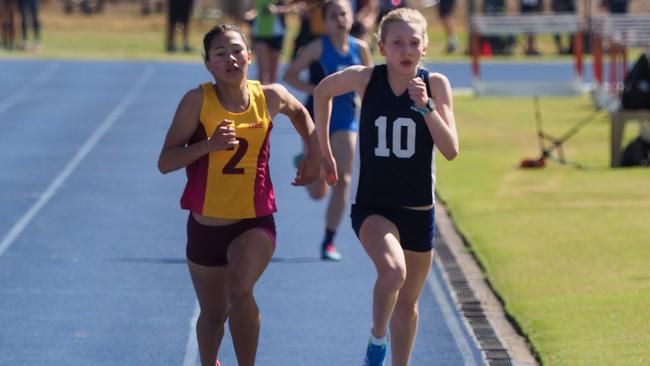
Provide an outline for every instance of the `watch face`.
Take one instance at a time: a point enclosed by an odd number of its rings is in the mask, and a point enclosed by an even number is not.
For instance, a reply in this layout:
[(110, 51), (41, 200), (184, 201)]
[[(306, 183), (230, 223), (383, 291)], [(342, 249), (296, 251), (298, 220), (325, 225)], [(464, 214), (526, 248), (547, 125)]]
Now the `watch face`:
[(428, 106), (431, 110), (435, 110), (436, 106), (435, 101), (434, 103), (433, 99), (428, 99), (427, 104), (427, 108)]

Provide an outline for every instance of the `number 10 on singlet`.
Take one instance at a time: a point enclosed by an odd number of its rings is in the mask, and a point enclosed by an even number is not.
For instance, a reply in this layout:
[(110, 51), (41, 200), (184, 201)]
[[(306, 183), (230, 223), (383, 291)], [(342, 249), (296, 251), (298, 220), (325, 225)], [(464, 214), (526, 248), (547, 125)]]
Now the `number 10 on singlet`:
[[(378, 145), (374, 150), (375, 156), (382, 157), (389, 157), (391, 151), (397, 158), (409, 158), (413, 156), (415, 152), (415, 145), (416, 123), (410, 118), (400, 117), (395, 120), (392, 126), (392, 143), (390, 149), (387, 144), (387, 117), (381, 116), (375, 120), (375, 124), (378, 133), (377, 140)], [(405, 129), (406, 131), (406, 147), (402, 146), (402, 134)]]

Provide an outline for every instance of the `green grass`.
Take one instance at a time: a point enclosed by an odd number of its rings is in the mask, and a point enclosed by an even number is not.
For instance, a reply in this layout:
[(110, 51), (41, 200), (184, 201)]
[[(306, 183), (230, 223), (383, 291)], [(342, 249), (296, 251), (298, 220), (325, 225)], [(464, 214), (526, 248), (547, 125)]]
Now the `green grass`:
[(117, 39), (113, 35), (100, 31), (86, 30), (83, 35), (73, 31), (62, 31), (55, 34), (48, 35), (44, 40), (44, 56), (61, 57), (88, 58), (162, 58), (166, 56), (162, 51), (164, 43), (163, 38), (159, 32), (142, 32), (136, 37), (120, 37)]
[[(140, 15), (138, 5), (110, 5), (105, 13), (89, 15), (78, 14), (64, 15), (59, 8), (51, 5), (42, 11), (42, 48), (39, 52), (9, 51), (0, 49), (0, 56), (9, 57), (68, 58), (87, 59), (143, 59), (188, 61), (201, 62), (202, 36), (212, 25), (211, 21), (196, 19), (191, 23), (191, 43), (195, 49), (192, 53), (179, 52), (171, 54), (165, 51), (166, 14), (154, 14), (145, 17)], [(181, 46), (180, 31), (176, 35), (177, 46)]]
[[(64, 15), (59, 3), (48, 3), (41, 9), (42, 33), (42, 49), (38, 53), (0, 50), (0, 57), (86, 58), (101, 59), (138, 59), (177, 60), (201, 62), (201, 46), (202, 36), (217, 20), (211, 20), (194, 18), (191, 24), (191, 39), (196, 51), (189, 54), (181, 53), (169, 54), (164, 51), (164, 37), (166, 25), (166, 14), (153, 14), (146, 16), (140, 15), (140, 7), (136, 4), (110, 4), (102, 14), (84, 15), (77, 12), (70, 15)], [(431, 26), (429, 34), (430, 42), (427, 57), (431, 59), (451, 61), (466, 61), (467, 33), (464, 28), (464, 22), (458, 22), (458, 33), (460, 50), (454, 54), (448, 55), (444, 52), (446, 41), (435, 12), (430, 11), (427, 15)], [(539, 36), (538, 45), (545, 55), (534, 59), (570, 59), (566, 56), (557, 56), (551, 36)], [(297, 30), (296, 18), (289, 18), (286, 45), (283, 55), (286, 61), (290, 53), (290, 46)], [(515, 46), (515, 54), (507, 59), (512, 60), (528, 59), (522, 55), (523, 44)]]
[[(202, 46), (202, 36), (217, 22), (228, 22), (227, 18), (216, 20), (193, 18), (191, 24), (191, 42), (196, 50), (190, 54), (181, 52), (170, 54), (164, 51), (166, 24), (166, 14), (154, 13), (148, 16), (141, 16), (138, 3), (109, 4), (103, 13), (90, 15), (86, 15), (76, 12), (70, 15), (64, 14), (60, 3), (45, 3), (41, 10), (42, 34), (42, 49), (38, 52), (8, 51), (0, 48), (0, 57), (74, 58), (95, 59), (147, 59), (201, 62)], [(456, 22), (460, 48), (456, 53), (449, 55), (445, 53), (446, 40), (435, 11), (430, 9), (425, 13), (430, 24), (427, 58), (444, 61), (468, 61), (465, 53), (468, 42), (465, 22), (460, 20)], [(528, 60), (571, 60), (570, 56), (558, 56), (551, 35), (539, 35), (537, 44), (543, 55), (539, 57), (530, 58), (523, 55), (523, 36), (519, 37), (512, 56), (493, 56), (493, 60), (523, 61)], [(287, 19), (288, 26), (283, 55), (285, 61), (289, 59), (292, 41), (297, 31), (297, 20), (294, 16)], [(633, 48), (630, 52), (630, 60), (635, 59), (642, 50)], [(376, 54), (376, 62), (381, 62), (380, 56)]]
[[(609, 169), (609, 123), (605, 115), (595, 120), (565, 143), (566, 156), (593, 168), (581, 170), (552, 163), (542, 170), (523, 170), (515, 167), (521, 158), (539, 156), (531, 98), (486, 98), (458, 97), (455, 104), (461, 142), (461, 155), (453, 162), (440, 161), (438, 191), (449, 206), (452, 216), (481, 263), (491, 283), (505, 303), (507, 311), (515, 318), (545, 365), (650, 365), (650, 320), (648, 310), (650, 303), (650, 169)], [(591, 112), (588, 97), (575, 98), (542, 98), (543, 118), (547, 132), (559, 136)], [(627, 141), (638, 132), (638, 125), (630, 124), (626, 135)]]

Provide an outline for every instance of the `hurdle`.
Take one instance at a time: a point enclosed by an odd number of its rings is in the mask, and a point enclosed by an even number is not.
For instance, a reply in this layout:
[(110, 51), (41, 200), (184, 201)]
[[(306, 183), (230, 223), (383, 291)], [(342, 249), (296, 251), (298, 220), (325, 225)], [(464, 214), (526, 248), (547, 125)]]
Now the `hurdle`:
[[(584, 73), (582, 36), (583, 22), (574, 14), (539, 14), (537, 15), (475, 15), (470, 18), (470, 34), (471, 40), (470, 45), (473, 91), (478, 95), (574, 95), (582, 93), (582, 82)], [(557, 33), (567, 33), (574, 34), (574, 45), (573, 49), (574, 67), (573, 80), (561, 80), (532, 83), (528, 82), (506, 81), (488, 81), (481, 78), (481, 36), (504, 36), (524, 34), (555, 34)]]
[[(609, 106), (610, 110), (618, 108), (618, 101), (624, 86), (624, 79), (628, 69), (628, 48), (639, 47), (650, 47), (650, 14), (614, 14), (612, 15), (600, 15), (592, 17), (592, 34), (593, 68), (594, 85), (592, 91), (592, 97), (594, 104), (597, 108), (603, 108)], [(608, 56), (607, 78), (605, 78), (604, 56)]]

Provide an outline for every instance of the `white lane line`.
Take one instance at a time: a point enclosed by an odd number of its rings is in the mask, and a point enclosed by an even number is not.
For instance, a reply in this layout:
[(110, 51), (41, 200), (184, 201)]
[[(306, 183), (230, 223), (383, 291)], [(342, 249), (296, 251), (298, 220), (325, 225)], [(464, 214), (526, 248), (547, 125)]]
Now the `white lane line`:
[(20, 101), (30, 95), (35, 88), (49, 79), (55, 72), (60, 66), (59, 64), (52, 64), (40, 75), (31, 83), (26, 85), (21, 89), (0, 103), (0, 114), (1, 114)]
[(19, 220), (14, 225), (8, 233), (4, 236), (0, 242), (0, 256), (2, 256), (15, 240), (21, 234), (31, 221), (40, 211), (54, 195), (80, 163), (124, 112), (135, 100), (145, 85), (155, 72), (153, 66), (148, 66), (131, 89), (102, 122), (75, 155), (55, 178), (39, 198)]
[[(468, 342), (462, 331), (461, 325), (441, 285), (439, 282), (438, 278), (434, 273), (430, 272), (427, 278), (427, 282), (433, 293), (442, 313), (447, 326), (462, 357), (464, 366), (479, 366), (476, 360)], [(433, 265), (437, 265), (434, 261)]]
[(198, 301), (195, 306), (194, 312), (192, 318), (190, 319), (188, 340), (187, 341), (185, 355), (184, 359), (183, 366), (195, 366), (197, 361), (198, 348), (197, 344), (196, 331), (196, 324), (200, 313), (200, 309)]

